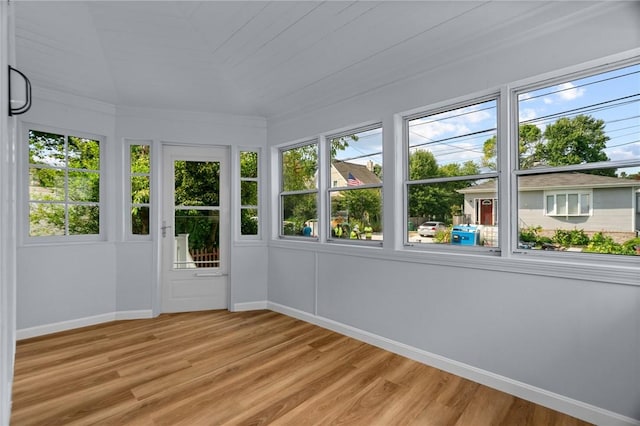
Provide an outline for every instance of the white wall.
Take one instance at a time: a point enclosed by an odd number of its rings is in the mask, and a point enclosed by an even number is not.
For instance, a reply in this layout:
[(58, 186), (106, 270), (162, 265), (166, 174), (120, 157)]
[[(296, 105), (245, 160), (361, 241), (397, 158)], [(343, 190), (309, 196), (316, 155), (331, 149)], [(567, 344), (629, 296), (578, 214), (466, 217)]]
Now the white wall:
[[(40, 244), (24, 243), (24, 232), (19, 232), (19, 242), (17, 256), (17, 326), (19, 330), (103, 315), (115, 312), (116, 294), (116, 273), (117, 267), (114, 244), (115, 220), (112, 214), (106, 214), (105, 218), (106, 240), (101, 242), (66, 244)], [(115, 110), (113, 106), (73, 96), (56, 93), (33, 87), (34, 99), (32, 109), (21, 117), (20, 141), (24, 142), (24, 131), (32, 124), (51, 127), (73, 132), (84, 132), (105, 137), (105, 160), (102, 165), (104, 176), (114, 175), (117, 169), (114, 160), (116, 146), (114, 137), (115, 125)], [(26, 230), (25, 201), (27, 190), (23, 179), (18, 187), (19, 230)], [(107, 178), (104, 206), (113, 206), (117, 199), (114, 183)], [(20, 143), (18, 169), (21, 177), (25, 172), (28, 144)]]
[(15, 178), (15, 164), (13, 152), (15, 145), (13, 135), (14, 119), (9, 119), (6, 100), (7, 96), (8, 66), (12, 60), (10, 53), (13, 47), (13, 34), (11, 30), (13, 24), (10, 18), (10, 9), (8, 1), (0, 1), (0, 97), (1, 101), (0, 106), (0, 320), (0, 424), (9, 424), (11, 401), (11, 391), (15, 350), (15, 205), (13, 201), (15, 194), (14, 182)]
[[(106, 140), (106, 157), (103, 163), (103, 176), (107, 191), (105, 200), (106, 240), (98, 242), (66, 244), (37, 244), (22, 241), (18, 248), (17, 327), (20, 335), (26, 336), (105, 320), (109, 318), (158, 314), (158, 277), (155, 260), (158, 252), (155, 226), (148, 241), (129, 240), (124, 231), (124, 220), (127, 210), (123, 196), (125, 185), (125, 139), (150, 141), (154, 149), (154, 183), (159, 183), (161, 159), (158, 155), (163, 143), (253, 147), (264, 149), (266, 145), (266, 124), (263, 118), (218, 115), (118, 107), (64, 94), (34, 88), (34, 108), (24, 117), (22, 127), (28, 127), (30, 123), (104, 136)], [(248, 244), (231, 242), (231, 305), (266, 301), (267, 283), (267, 248), (265, 240)], [(152, 213), (158, 215), (159, 207), (152, 200)], [(157, 187), (151, 198), (160, 199)], [(157, 224), (157, 217), (152, 217), (152, 224)]]
[[(466, 61), (444, 66), (411, 80), (402, 81), (329, 106), (268, 122), (268, 142), (270, 147), (361, 123), (382, 120), (384, 124), (385, 240), (383, 249), (347, 247), (280, 240), (270, 240), (268, 301), (277, 309), (344, 331), (370, 337), (373, 341), (425, 357), (445, 368), (600, 424), (640, 424), (640, 286), (610, 283), (605, 268), (584, 279), (573, 279), (570, 273), (554, 275), (563, 265), (546, 265), (546, 271), (529, 266), (530, 274), (519, 272), (520, 263), (506, 256), (487, 266), (472, 255), (451, 254), (442, 256), (403, 251), (402, 245), (401, 172), (396, 166), (403, 151), (394, 126), (394, 114), (452, 99), (634, 49), (639, 47), (638, 2), (609, 4), (598, 16), (585, 16), (582, 22), (558, 22), (544, 33), (532, 34), (525, 30), (486, 55), (470, 55)], [(632, 285), (639, 273), (635, 268), (626, 282)]]
[[(241, 148), (259, 148), (264, 156), (266, 145), (266, 121), (259, 117), (246, 117), (218, 114), (214, 115), (201, 113), (118, 107), (117, 128), (117, 140), (121, 141), (127, 139), (152, 141), (156, 150), (163, 143), (198, 145), (230, 146), (234, 150)], [(231, 243), (230, 292), (230, 310), (236, 305), (266, 301), (267, 285), (267, 246), (265, 241), (241, 242), (234, 238)], [(135, 263), (123, 258), (127, 265), (121, 263), (120, 274), (124, 279), (118, 280), (118, 308), (122, 310), (157, 309), (158, 300), (154, 298), (157, 273), (153, 269), (154, 256), (158, 256), (156, 243), (152, 241), (147, 244), (139, 243), (123, 242), (122, 245), (133, 245), (139, 256), (144, 256), (145, 262)], [(231, 163), (232, 182), (236, 177), (238, 164)], [(151, 307), (141, 304), (144, 297), (151, 298)], [(231, 208), (232, 219), (231, 224), (235, 226), (235, 209)], [(237, 199), (236, 194), (232, 194), (232, 205)], [(154, 182), (159, 184), (160, 180), (155, 176)], [(119, 207), (120, 212), (126, 211), (125, 207)], [(136, 293), (132, 292), (133, 285), (137, 288)], [(139, 271), (135, 279), (131, 278)], [(150, 269), (153, 273), (147, 274)]]

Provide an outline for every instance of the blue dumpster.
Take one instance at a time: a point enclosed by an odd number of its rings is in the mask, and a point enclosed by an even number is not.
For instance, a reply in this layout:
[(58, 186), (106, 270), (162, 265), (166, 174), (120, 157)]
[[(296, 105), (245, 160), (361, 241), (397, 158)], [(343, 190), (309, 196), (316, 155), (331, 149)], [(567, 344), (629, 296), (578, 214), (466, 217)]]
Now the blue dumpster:
[(475, 226), (463, 225), (459, 225), (452, 228), (451, 240), (451, 244), (458, 245), (479, 245), (479, 229)]

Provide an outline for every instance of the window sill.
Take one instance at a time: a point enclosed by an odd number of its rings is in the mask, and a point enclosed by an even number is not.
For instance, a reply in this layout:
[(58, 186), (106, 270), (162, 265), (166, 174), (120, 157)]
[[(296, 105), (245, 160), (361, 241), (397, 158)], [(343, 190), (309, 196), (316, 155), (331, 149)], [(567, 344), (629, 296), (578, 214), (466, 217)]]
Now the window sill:
[(611, 255), (564, 256), (564, 254), (558, 257), (525, 255), (520, 253), (513, 253), (509, 256), (501, 255), (495, 251), (483, 250), (430, 251), (405, 249), (397, 250), (385, 250), (378, 246), (355, 244), (340, 244), (309, 242), (300, 245), (300, 239), (280, 239), (269, 241), (269, 247), (355, 257), (377, 259), (383, 261), (408, 262), (457, 268), (462, 267), (472, 269), (540, 276), (616, 284), (640, 286), (640, 263), (630, 255), (628, 259), (612, 261), (602, 257)]

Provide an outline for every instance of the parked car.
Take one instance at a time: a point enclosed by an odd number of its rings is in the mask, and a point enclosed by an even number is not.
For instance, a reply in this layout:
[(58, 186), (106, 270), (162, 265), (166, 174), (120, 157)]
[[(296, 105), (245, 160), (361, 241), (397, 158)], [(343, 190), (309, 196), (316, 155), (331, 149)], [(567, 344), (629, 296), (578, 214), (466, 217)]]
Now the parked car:
[(446, 226), (444, 223), (435, 221), (428, 221), (421, 224), (418, 228), (418, 234), (423, 237), (434, 237), (438, 231), (445, 230)]

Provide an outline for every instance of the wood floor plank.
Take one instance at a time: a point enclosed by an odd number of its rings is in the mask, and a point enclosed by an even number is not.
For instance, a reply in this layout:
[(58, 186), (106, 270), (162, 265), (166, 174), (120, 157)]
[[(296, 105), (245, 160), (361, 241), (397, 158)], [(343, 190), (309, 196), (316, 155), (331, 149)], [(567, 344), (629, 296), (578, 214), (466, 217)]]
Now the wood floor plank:
[(582, 421), (419, 363), (331, 331), (273, 312), (264, 310), (236, 313), (217, 311), (162, 315), (153, 319), (118, 321), (21, 341), (17, 345), (11, 422), (12, 426), (69, 425), (197, 426), (204, 425), (319, 425), (327, 424), (452, 426), (457, 425), (531, 425), (584, 426)]
[(461, 426), (473, 424), (498, 424), (502, 423), (512, 404), (514, 403), (515, 397), (505, 393), (483, 386), (478, 386), (469, 403), (456, 423), (457, 426)]
[[(286, 379), (273, 384), (267, 389), (261, 389), (257, 392), (249, 393), (248, 398), (243, 398), (245, 405), (242, 410), (234, 416), (223, 421), (227, 424), (248, 424), (257, 425), (268, 424), (277, 419), (353, 371), (355, 367), (348, 363), (338, 362), (348, 354), (353, 354), (364, 344), (350, 340), (351, 345), (341, 345), (340, 349), (326, 353), (319, 352), (315, 362), (309, 363), (302, 368), (281, 373)], [(265, 394), (274, 395), (271, 399), (264, 398)]]

